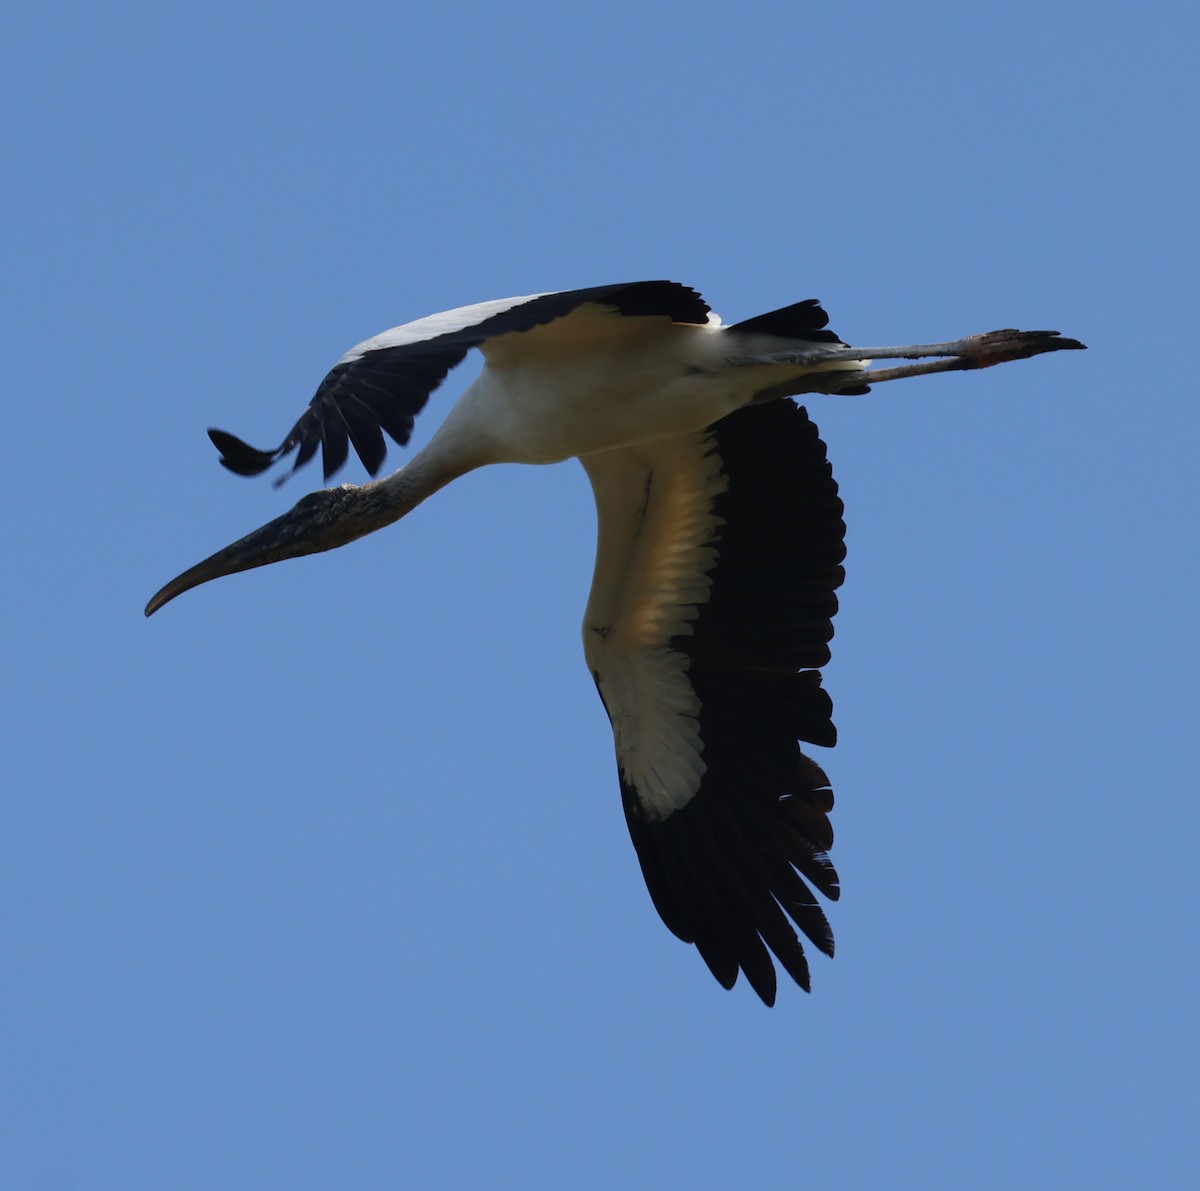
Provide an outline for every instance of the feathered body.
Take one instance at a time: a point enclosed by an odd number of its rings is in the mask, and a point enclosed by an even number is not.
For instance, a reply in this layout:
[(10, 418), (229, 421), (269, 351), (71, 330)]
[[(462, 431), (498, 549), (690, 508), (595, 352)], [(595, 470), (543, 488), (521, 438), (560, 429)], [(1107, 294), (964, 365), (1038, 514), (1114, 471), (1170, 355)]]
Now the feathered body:
[[(497, 300), (424, 318), (367, 339), (337, 361), (297, 424), (274, 451), (258, 451), (223, 431), (209, 431), (228, 469), (254, 475), (295, 450), (295, 469), (322, 450), (326, 479), (343, 466), (351, 445), (373, 475), (385, 457), (384, 432), (403, 445), (430, 393), (472, 347), (480, 349), (486, 363), (425, 448), (387, 479), (313, 492), (288, 513), (177, 577), (150, 602), (148, 614), (188, 588), (225, 574), (340, 545), (396, 520), (457, 476), (490, 463), (550, 464), (577, 456), (594, 487), (599, 527), (596, 566), (583, 624), (584, 654), (611, 722), (625, 818), (652, 898), (667, 927), (698, 950), (718, 981), (731, 988), (741, 970), (768, 1005), (777, 993), (772, 954), (797, 983), (808, 988), (808, 968), (795, 926), (819, 949), (832, 955), (833, 937), (812, 890), (836, 899), (839, 883), (828, 857), (833, 796), (823, 769), (801, 751), (800, 742), (830, 747), (836, 737), (819, 669), (827, 660), (844, 553), (842, 507), (817, 429), (787, 395), (803, 392), (865, 393), (866, 383), (952, 368), (977, 367), (1079, 344), (1044, 332), (1007, 332), (918, 348), (850, 349), (827, 329), (825, 312), (811, 300), (725, 327), (693, 289), (659, 280)], [(864, 373), (869, 359), (940, 357), (936, 362)]]

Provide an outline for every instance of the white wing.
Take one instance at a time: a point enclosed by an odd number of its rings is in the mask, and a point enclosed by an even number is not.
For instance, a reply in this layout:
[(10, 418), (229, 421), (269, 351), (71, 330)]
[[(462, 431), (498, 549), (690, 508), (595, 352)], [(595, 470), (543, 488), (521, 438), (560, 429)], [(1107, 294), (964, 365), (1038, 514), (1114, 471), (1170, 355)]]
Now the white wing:
[(826, 662), (844, 551), (842, 509), (818, 433), (803, 410), (786, 401), (741, 409), (700, 433), (583, 457), (598, 502), (599, 538), (596, 571), (583, 628), (586, 657), (612, 722), (625, 815), (651, 896), (665, 923), (678, 937), (695, 944), (716, 978), (728, 988), (742, 969), (760, 997), (772, 1004), (776, 982), (768, 948), (797, 982), (808, 988), (808, 966), (789, 917), (820, 950), (832, 954), (832, 934), (804, 878), (830, 899), (838, 896), (837, 876), (826, 855), (833, 839), (827, 816), (833, 800), (826, 776), (796, 743), (834, 744), (831, 705), (815, 668)]
[(324, 378), (309, 406), (278, 447), (264, 452), (223, 431), (210, 429), (208, 434), (221, 453), (221, 464), (240, 475), (256, 475), (299, 447), (292, 471), (307, 463), (321, 447), (326, 481), (345, 463), (351, 444), (370, 474), (377, 474), (387, 454), (383, 431), (402, 446), (408, 442), (415, 420), (432, 392), (471, 348), (561, 319), (589, 304), (619, 318), (654, 316), (686, 323), (705, 323), (710, 310), (692, 289), (670, 281), (650, 281), (495, 300), (432, 315), (376, 335), (347, 352)]

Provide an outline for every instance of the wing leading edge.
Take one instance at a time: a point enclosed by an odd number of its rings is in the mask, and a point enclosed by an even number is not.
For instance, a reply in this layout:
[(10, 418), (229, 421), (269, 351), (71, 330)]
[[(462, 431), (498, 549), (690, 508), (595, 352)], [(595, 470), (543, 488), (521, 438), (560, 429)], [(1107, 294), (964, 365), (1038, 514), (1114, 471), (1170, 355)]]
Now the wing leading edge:
[(257, 450), (226, 431), (209, 429), (209, 437), (221, 453), (220, 463), (238, 475), (257, 475), (296, 449), (292, 472), (310, 461), (321, 447), (326, 482), (346, 462), (351, 445), (371, 476), (378, 472), (386, 457), (385, 433), (401, 446), (409, 441), (415, 420), (431, 394), (470, 349), (502, 335), (526, 331), (567, 316), (587, 303), (598, 304), (624, 317), (658, 316), (685, 323), (705, 323), (710, 308), (693, 289), (670, 281), (649, 281), (596, 287), (487, 302), (423, 318), (373, 337), (344, 355), (323, 379), (312, 401), (280, 445), (272, 450)]

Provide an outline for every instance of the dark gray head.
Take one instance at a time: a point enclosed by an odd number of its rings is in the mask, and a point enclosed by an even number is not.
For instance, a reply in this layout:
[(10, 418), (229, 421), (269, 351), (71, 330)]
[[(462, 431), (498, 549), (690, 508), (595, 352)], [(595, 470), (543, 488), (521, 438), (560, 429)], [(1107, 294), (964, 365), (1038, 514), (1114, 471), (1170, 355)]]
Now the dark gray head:
[(378, 485), (363, 487), (345, 485), (310, 493), (301, 499), (291, 510), (184, 572), (162, 588), (146, 605), (145, 614), (149, 616), (178, 595), (205, 582), (286, 559), (329, 550), (369, 533), (394, 519), (397, 514), (388, 515), (387, 505), (378, 492)]

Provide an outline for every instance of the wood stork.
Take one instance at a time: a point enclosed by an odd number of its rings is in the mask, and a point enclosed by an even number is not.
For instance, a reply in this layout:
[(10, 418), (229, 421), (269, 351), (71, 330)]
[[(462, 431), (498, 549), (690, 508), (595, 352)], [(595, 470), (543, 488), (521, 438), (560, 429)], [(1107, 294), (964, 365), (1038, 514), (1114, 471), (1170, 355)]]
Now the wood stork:
[[(387, 479), (313, 491), (288, 512), (178, 576), (152, 598), (147, 616), (184, 591), (214, 578), (339, 546), (392, 523), (458, 476), (493, 462), (548, 464), (578, 456), (593, 486), (598, 513), (598, 555), (583, 624), (584, 653), (613, 729), (623, 809), (649, 893), (667, 928), (698, 951), (719, 983), (732, 988), (740, 970), (768, 1006), (777, 995), (773, 956), (798, 985), (809, 989), (808, 965), (793, 923), (819, 951), (832, 955), (834, 938), (812, 890), (836, 900), (839, 880), (830, 861), (832, 792), (825, 772), (798, 744), (834, 745), (830, 700), (821, 687), (844, 558), (842, 506), (816, 427), (790, 397), (805, 393), (863, 394), (870, 384), (943, 370), (975, 368), (1083, 345), (1052, 332), (999, 331), (947, 343), (850, 349), (826, 328), (827, 314), (812, 299), (726, 327), (694, 290), (674, 282), (649, 281), (495, 300), (425, 317), (368, 339), (341, 356), (279, 448), (260, 452), (222, 430), (208, 431), (228, 470), (253, 476), (296, 450), (293, 471), (322, 450), (326, 481), (344, 464), (351, 444), (372, 477), (386, 458), (383, 431), (403, 446), (431, 392), (472, 347), (481, 349), (485, 364), (426, 447)], [(911, 359), (921, 363), (868, 369), (878, 359)]]

